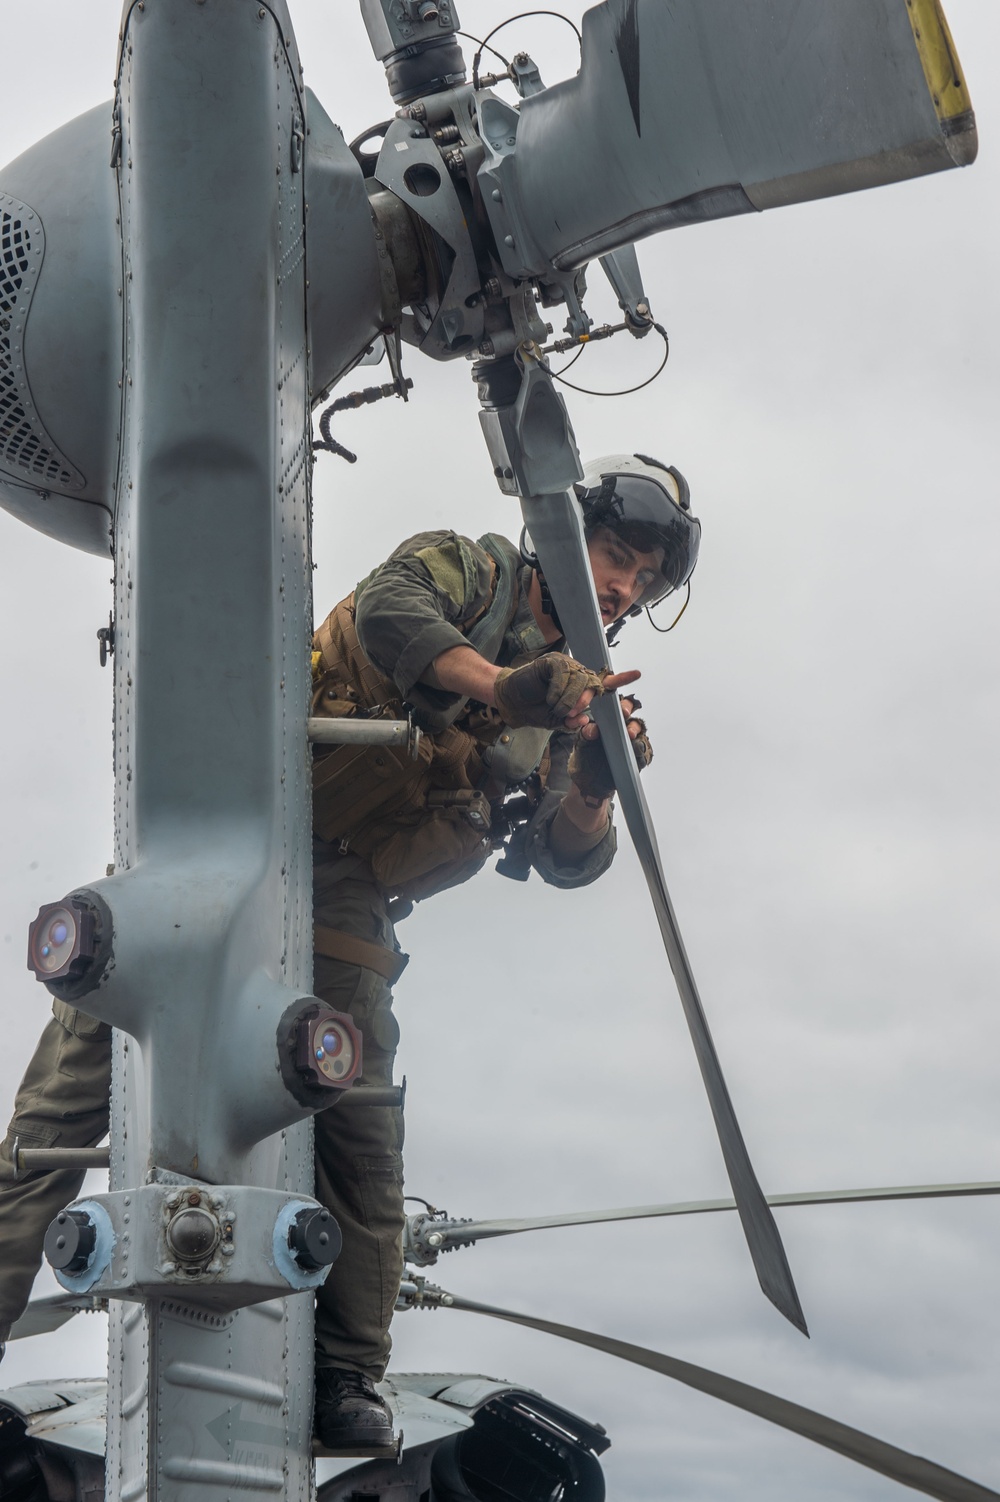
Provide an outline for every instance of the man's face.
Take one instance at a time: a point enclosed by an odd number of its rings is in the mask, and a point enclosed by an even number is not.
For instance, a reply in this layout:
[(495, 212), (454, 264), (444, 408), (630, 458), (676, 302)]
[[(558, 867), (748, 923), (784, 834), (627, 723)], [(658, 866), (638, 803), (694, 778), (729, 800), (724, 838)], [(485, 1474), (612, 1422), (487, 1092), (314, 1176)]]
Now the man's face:
[(665, 551), (659, 547), (650, 552), (639, 552), (608, 528), (598, 527), (588, 538), (588, 548), (602, 620), (606, 627), (625, 614), (638, 600), (660, 573)]

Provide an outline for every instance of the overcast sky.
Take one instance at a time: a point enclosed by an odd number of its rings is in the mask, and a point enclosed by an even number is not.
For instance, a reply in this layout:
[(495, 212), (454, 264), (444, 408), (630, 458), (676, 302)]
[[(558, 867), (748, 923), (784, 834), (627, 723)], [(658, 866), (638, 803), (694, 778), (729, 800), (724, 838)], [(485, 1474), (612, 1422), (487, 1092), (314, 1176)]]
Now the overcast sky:
[[(998, 839), (998, 297), (997, 286), (1000, 11), (994, 0), (948, 0), (948, 13), (980, 123), (980, 161), (970, 169), (846, 198), (683, 230), (639, 247), (648, 294), (671, 335), (671, 363), (657, 384), (626, 400), (568, 396), (584, 456), (637, 447), (680, 466), (705, 530), (691, 607), (669, 643), (636, 621), (616, 651), (621, 667), (637, 666), (657, 758), (644, 778), (678, 915), (752, 1158), (766, 1191), (1000, 1178)], [(639, 870), (626, 841), (612, 872), (585, 893), (508, 883), (492, 872), (423, 906), (399, 931), (413, 961), (397, 991), (407, 1098), (407, 1188), (462, 1216), (497, 1216), (719, 1196), (729, 1192), (707, 1105)], [(817, 1407), (1000, 1489), (998, 1244), (1000, 1200), (783, 1210), (778, 1219), (813, 1337), (807, 1344), (762, 1299), (734, 1217), (544, 1232), (444, 1258), (438, 1280), (459, 1293), (664, 1349)], [(3, 705), (0, 924), (3, 1012), (2, 1101), (10, 1101), (48, 1007), (24, 966), (25, 931), (39, 904), (102, 872), (112, 853), (111, 672), (99, 669), (95, 632), (110, 610), (109, 565), (47, 540), (0, 512)], [(599, 1355), (464, 1314), (399, 1316), (397, 1369), (479, 1371), (518, 1380), (608, 1427), (610, 1498), (888, 1502), (900, 1489), (767, 1425)], [(338, 419), (336, 434), (360, 455), (354, 468), (324, 456), (316, 470), (316, 611), (319, 618), (401, 537), (430, 525), (517, 533), (517, 509), (494, 489), (466, 363), (438, 367), (410, 352), (413, 398)], [(4, 5), (5, 86), (0, 106), (5, 160), (112, 92), (118, 0), (50, 0), (43, 10)], [(391, 113), (383, 80), (351, 1), (300, 0), (292, 9), (308, 81), (349, 138)], [(90, 1318), (9, 1351), (3, 1381), (102, 1371), (102, 1320)], [(574, 370), (584, 384), (615, 390), (652, 370), (656, 349), (617, 342), (590, 349)], [(576, 68), (573, 34), (553, 20), (514, 25), (505, 43), (529, 48), (548, 83)], [(517, 7), (462, 0), (462, 23), (484, 29)], [(589, 310), (601, 320), (615, 311), (595, 272)]]

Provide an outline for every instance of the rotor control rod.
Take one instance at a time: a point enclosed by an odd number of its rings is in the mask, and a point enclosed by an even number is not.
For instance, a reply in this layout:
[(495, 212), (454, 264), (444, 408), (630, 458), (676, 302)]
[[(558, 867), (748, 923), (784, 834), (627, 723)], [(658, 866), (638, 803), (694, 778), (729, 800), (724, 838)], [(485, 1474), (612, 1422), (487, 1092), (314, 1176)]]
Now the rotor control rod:
[(627, 320), (613, 325), (607, 323), (592, 328), (587, 332), (551, 342), (542, 349), (541, 354), (563, 353), (589, 343), (597, 342), (609, 338), (618, 333), (632, 330), (635, 326)]

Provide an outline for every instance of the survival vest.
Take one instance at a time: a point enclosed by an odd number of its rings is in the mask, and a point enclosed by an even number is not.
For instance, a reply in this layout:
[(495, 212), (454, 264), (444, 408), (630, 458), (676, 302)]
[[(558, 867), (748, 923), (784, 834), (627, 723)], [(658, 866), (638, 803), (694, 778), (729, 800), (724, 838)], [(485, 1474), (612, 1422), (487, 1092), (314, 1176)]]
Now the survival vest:
[[(422, 737), (415, 760), (406, 746), (315, 746), (313, 765), (313, 827), (317, 836), (367, 860), (379, 882), (395, 895), (416, 899), (465, 880), (482, 866), (492, 849), (490, 802), (537, 769), (545, 753), (550, 732), (534, 730), (510, 732), (492, 709), (470, 710), (466, 700), (438, 719), (446, 722)], [(314, 635), (312, 715), (406, 719), (408, 711), (394, 682), (380, 673), (364, 652), (356, 629), (354, 593), (338, 604)], [(491, 603), (463, 631), (468, 643), (490, 661), (522, 659), (539, 651), (540, 634), (520, 585), (521, 558), (510, 542), (493, 533), (478, 540), (494, 565)]]

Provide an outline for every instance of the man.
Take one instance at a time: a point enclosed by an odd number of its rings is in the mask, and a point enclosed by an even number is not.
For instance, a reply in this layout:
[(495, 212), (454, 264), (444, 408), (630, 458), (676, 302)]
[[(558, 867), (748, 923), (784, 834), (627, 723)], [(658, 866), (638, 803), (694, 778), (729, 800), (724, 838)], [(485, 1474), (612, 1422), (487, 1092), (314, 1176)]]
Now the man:
[[(314, 853), (315, 994), (353, 1017), (363, 1035), (364, 1084), (390, 1085), (398, 1030), (391, 1011), (391, 987), (407, 961), (397, 946), (392, 922), (423, 897), (468, 879), (505, 840), (507, 872), (524, 877), (534, 867), (547, 882), (566, 889), (590, 883), (608, 868), (616, 847), (609, 811), (612, 781), (588, 707), (595, 695), (631, 684), (638, 672), (598, 677), (564, 654), (557, 616), (534, 558), (492, 534), (476, 543), (447, 531), (411, 537), (336, 607), (315, 635), (313, 715), (415, 717), (425, 733), (415, 762), (406, 750), (374, 745), (317, 748), (314, 766)], [(370, 1448), (391, 1443), (392, 1421), (375, 1389), (390, 1355), (389, 1326), (402, 1272), (402, 1118), (396, 1109), (366, 1106), (316, 1116), (316, 1194), (341, 1224), (343, 1251), (316, 1299), (316, 1433), (328, 1448)], [(59, 1002), (19, 1092), (0, 1164), (8, 1183), (0, 1192), (0, 1341), (28, 1300), (46, 1226), (79, 1191), (79, 1175), (33, 1174), (11, 1184), (13, 1139), (33, 1145), (92, 1146), (107, 1130), (110, 1030)], [(688, 580), (696, 562), (700, 532), (682, 476), (651, 459), (627, 455), (596, 462), (578, 488), (601, 617), (609, 629)], [(653, 754), (629, 698), (622, 703), (641, 767)], [(519, 794), (513, 814), (504, 802), (513, 789)]]

